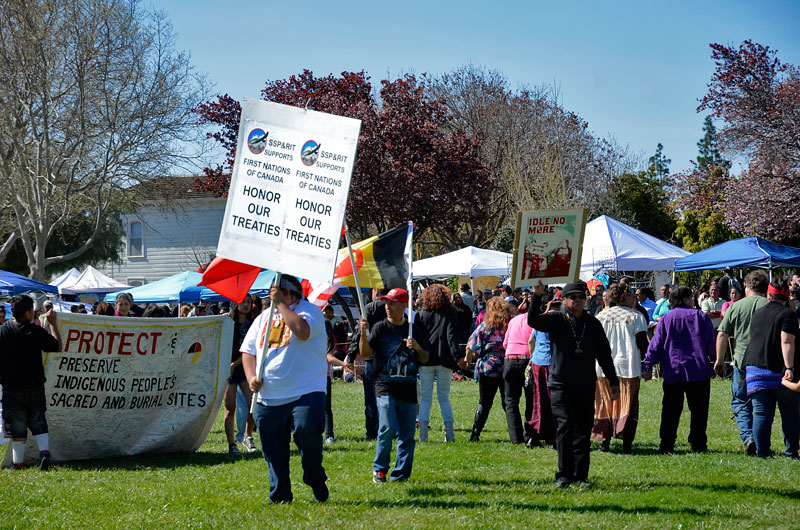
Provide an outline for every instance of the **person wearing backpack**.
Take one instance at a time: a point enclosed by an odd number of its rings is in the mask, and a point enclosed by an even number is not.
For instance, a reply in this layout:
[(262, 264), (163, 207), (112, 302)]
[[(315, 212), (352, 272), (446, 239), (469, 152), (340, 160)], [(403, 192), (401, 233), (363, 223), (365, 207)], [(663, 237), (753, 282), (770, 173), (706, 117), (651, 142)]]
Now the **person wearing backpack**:
[(413, 338), (409, 338), (409, 323), (404, 314), (409, 298), (407, 290), (395, 288), (380, 299), (386, 301), (387, 318), (370, 328), (367, 319), (360, 320), (361, 335), (359, 341), (360, 354), (365, 358), (373, 358), (375, 378), (375, 389), (379, 423), (375, 458), (373, 462), (373, 482), (382, 484), (387, 480), (393, 439), (396, 433), (398, 438), (395, 466), (389, 477), (389, 481), (403, 481), (409, 478), (412, 470), (415, 440), (416, 405), (417, 401), (416, 381), (419, 364), (427, 362), (429, 347), (428, 338), (423, 327), (415, 323), (413, 327)]

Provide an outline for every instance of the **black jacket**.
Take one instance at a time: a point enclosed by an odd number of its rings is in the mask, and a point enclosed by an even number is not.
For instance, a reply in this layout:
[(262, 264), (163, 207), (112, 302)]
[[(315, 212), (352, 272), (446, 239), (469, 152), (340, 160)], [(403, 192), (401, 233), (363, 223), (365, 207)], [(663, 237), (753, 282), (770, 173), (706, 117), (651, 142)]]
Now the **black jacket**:
[[(368, 321), (370, 331), (374, 325), (383, 320), (387, 317), (385, 306), (386, 301), (376, 300), (366, 305), (364, 318)], [(357, 323), (351, 337), (351, 342), (347, 352), (347, 358), (353, 363), (359, 353), (360, 327)], [(366, 360), (366, 362), (372, 362), (372, 358)]]
[(429, 356), (426, 366), (434, 366), (441, 365), (454, 371), (458, 368), (457, 361), (459, 357), (458, 338), (457, 334), (458, 326), (458, 320), (455, 308), (450, 307), (446, 312), (430, 311), (420, 311), (416, 313), (416, 324), (420, 325), (427, 331), (430, 345)]
[[(559, 388), (581, 386), (594, 386), (596, 382), (595, 360), (600, 366), (612, 386), (617, 386), (619, 382), (614, 366), (609, 343), (601, 323), (585, 310), (579, 320), (570, 313), (564, 312), (554, 312), (541, 314), (541, 298), (534, 295), (528, 311), (528, 323), (533, 329), (549, 333), (551, 344), (551, 361), (548, 387)], [(577, 353), (576, 335), (580, 340), (581, 353)]]

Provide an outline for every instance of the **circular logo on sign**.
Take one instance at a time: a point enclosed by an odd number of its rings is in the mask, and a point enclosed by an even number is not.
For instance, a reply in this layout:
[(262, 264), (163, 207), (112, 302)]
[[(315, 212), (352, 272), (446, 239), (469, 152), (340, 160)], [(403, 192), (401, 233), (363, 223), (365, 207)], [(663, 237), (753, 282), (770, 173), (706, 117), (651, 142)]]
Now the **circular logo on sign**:
[(318, 158), (321, 145), (312, 140), (310, 140), (303, 144), (301, 151), (301, 158), (303, 163), (307, 166), (311, 166), (315, 164)]
[(259, 128), (256, 128), (251, 131), (248, 136), (248, 147), (250, 151), (254, 154), (260, 154), (266, 149), (268, 133), (263, 130)]

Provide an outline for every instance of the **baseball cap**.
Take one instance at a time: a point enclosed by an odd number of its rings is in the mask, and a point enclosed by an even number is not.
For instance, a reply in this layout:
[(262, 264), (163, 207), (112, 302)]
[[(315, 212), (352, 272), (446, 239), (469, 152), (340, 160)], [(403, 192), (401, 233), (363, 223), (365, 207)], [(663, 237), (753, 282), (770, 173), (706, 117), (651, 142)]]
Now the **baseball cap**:
[(398, 288), (394, 288), (385, 295), (380, 297), (380, 300), (396, 302), (408, 303), (409, 299), (408, 291)]

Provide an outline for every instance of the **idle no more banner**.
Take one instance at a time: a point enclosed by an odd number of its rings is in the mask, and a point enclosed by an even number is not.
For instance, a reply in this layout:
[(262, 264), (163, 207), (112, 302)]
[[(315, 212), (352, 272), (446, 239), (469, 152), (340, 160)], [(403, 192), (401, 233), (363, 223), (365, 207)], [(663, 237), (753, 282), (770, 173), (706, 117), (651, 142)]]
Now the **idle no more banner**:
[(221, 257), (247, 264), (298, 275), (313, 281), (331, 282), (338, 255), (338, 250), (361, 122), (357, 120), (249, 98), (243, 100), (236, 155), (217, 253)]
[[(233, 322), (230, 318), (220, 316), (160, 319), (108, 317), (58, 313), (58, 325), (62, 336), (63, 352), (45, 354), (47, 418), (53, 459), (60, 461), (149, 453), (186, 452), (197, 450), (206, 438), (217, 415), (230, 371), (230, 358)], [(30, 435), (26, 455), (36, 455), (35, 445)]]
[(540, 281), (545, 284), (563, 284), (577, 281), (580, 271), (581, 254), (587, 214), (586, 208), (558, 210), (535, 210), (520, 212), (517, 217), (516, 233), (511, 282), (512, 287), (535, 286)]

